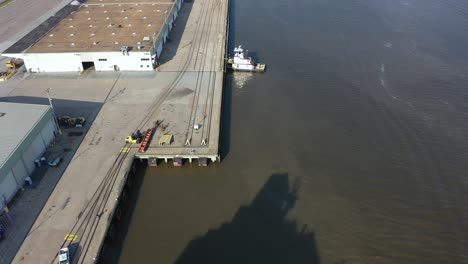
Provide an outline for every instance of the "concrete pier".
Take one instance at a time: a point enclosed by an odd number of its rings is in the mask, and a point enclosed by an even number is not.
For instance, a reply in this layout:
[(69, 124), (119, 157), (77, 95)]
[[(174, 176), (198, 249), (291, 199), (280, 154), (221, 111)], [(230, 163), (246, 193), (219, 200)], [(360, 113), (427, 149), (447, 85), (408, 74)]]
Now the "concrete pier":
[[(68, 101), (72, 100), (78, 105), (82, 102), (95, 102), (97, 115), (81, 144), (17, 253), (13, 263), (56, 263), (58, 249), (64, 245), (70, 247), (73, 263), (93, 263), (98, 257), (121, 194), (122, 189), (134, 158), (139, 159), (155, 158), (167, 162), (180, 158), (190, 161), (201, 159), (219, 160), (219, 141), (224, 65), (228, 0), (207, 0), (184, 3), (173, 31), (170, 36), (171, 40), (165, 47), (161, 59), (162, 63), (154, 73), (108, 73), (84, 72), (81, 76), (70, 74), (18, 74), (9, 82), (1, 85), (9, 90), (12, 100), (22, 100), (27, 97), (44, 98), (46, 88), (52, 88), (57, 114), (66, 114), (70, 107)], [(161, 120), (164, 130), (158, 128), (146, 153), (139, 153), (136, 145), (125, 144), (124, 139), (138, 128), (143, 131), (153, 126), (156, 120)], [(158, 141), (163, 134), (173, 135), (171, 144), (159, 146)], [(64, 101), (60, 106), (59, 99)]]

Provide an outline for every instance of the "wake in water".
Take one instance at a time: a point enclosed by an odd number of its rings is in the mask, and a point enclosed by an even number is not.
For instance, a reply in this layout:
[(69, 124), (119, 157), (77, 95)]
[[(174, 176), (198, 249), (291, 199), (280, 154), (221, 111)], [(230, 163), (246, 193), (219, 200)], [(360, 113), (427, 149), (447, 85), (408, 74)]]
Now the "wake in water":
[(235, 90), (235, 94), (239, 94), (243, 92), (246, 84), (252, 78), (254, 74), (251, 72), (234, 72), (233, 75), (233, 79), (235, 86), (234, 85)]
[(402, 102), (406, 104), (412, 108), (414, 108), (414, 106), (411, 102), (404, 100), (393, 94), (387, 86), (385, 79), (385, 64), (383, 63), (381, 63), (379, 78), (380, 83), (383, 88), (384, 88), (386, 92), (392, 99)]

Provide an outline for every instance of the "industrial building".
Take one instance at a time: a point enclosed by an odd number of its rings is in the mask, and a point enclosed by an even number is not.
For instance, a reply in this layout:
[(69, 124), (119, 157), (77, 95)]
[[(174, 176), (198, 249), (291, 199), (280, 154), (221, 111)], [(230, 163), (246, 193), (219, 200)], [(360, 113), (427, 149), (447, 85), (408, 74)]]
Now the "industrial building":
[(94, 67), (96, 71), (152, 71), (158, 64), (161, 53), (168, 39), (168, 35), (175, 23), (177, 16), (182, 4), (182, 0), (89, 0), (83, 3), (74, 1), (65, 7), (52, 17), (4, 52), (3, 56), (23, 59), (27, 72), (81, 72), (89, 68)]
[(36, 166), (35, 161), (43, 155), (48, 146), (54, 139), (58, 129), (55, 122), (52, 109), (47, 105), (25, 104), (0, 102), (0, 204), (0, 210), (4, 207), (24, 184), (25, 180), (34, 170)]

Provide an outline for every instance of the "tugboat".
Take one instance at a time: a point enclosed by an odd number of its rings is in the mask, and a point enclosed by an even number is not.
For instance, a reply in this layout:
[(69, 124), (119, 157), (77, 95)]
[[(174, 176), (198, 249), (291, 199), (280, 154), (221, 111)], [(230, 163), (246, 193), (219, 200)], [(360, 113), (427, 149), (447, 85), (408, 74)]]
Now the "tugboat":
[(234, 58), (230, 58), (227, 60), (227, 64), (228, 68), (232, 68), (235, 71), (241, 71), (260, 72), (264, 72), (266, 67), (266, 65), (265, 64), (255, 63), (252, 59), (251, 57), (246, 57), (248, 56), (244, 55), (244, 50), (240, 44), (238, 47), (234, 48)]

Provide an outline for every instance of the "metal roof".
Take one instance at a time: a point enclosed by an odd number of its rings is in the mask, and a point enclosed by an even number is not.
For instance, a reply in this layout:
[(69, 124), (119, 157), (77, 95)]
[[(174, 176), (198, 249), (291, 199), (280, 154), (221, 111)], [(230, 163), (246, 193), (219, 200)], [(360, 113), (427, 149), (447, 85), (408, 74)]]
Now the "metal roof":
[(47, 105), (27, 104), (16, 103), (0, 102), (0, 169), (2, 168), (15, 151), (28, 136), (30, 133), (43, 118), (51, 108)]

